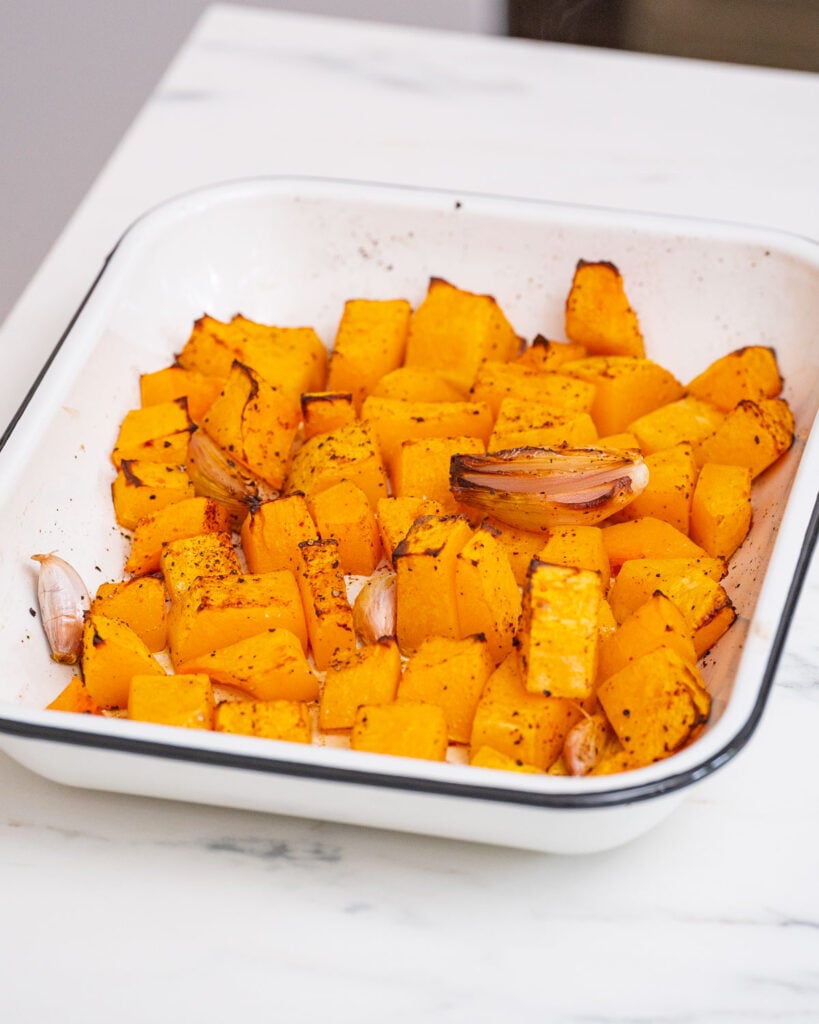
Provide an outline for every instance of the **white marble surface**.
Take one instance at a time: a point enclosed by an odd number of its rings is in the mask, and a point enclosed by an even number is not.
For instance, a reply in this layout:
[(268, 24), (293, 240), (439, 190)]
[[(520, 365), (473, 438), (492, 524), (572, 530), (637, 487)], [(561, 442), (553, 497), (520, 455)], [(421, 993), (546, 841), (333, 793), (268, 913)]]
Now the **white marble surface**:
[[(750, 746), (728, 767), (707, 781), (663, 824), (619, 850), (583, 857), (558, 857), (62, 788), (0, 756), (0, 1012), (5, 1022), (226, 1020), (499, 1022), (527, 1018), (572, 1022), (813, 1021), (819, 1019), (819, 813), (816, 736), (819, 732), (819, 570), (814, 562), (766, 712)], [(315, 174), (452, 187), (755, 222), (819, 237), (817, 196), (819, 80), (814, 76), (382, 27), (215, 7), (187, 43), (1, 330), (0, 420), (7, 422), (119, 233), (146, 207), (193, 186), (262, 173)]]

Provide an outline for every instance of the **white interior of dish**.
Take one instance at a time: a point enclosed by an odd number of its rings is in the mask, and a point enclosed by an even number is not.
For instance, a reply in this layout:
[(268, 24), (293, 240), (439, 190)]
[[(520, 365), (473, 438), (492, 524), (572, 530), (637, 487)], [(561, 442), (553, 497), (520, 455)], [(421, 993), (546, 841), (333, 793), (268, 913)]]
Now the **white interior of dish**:
[[(203, 191), (161, 207), (130, 229), (2, 453), (0, 495), (4, 529), (0, 591), (0, 622), (5, 670), (0, 679), (0, 711), (33, 722), (54, 715), (40, 710), (67, 683), (67, 669), (50, 662), (36, 610), (36, 551), (57, 551), (80, 571), (92, 592), (104, 580), (121, 578), (128, 543), (114, 523), (109, 492), (114, 473), (108, 457), (124, 412), (138, 405), (138, 375), (169, 364), (203, 311), (224, 319), (238, 312), (267, 323), (314, 326), (329, 347), (347, 297), (422, 299), (430, 276), (444, 277), (465, 289), (494, 294), (521, 336), (562, 339), (564, 303), (577, 259), (607, 259), (618, 265), (642, 324), (649, 355), (686, 382), (720, 354), (749, 343), (774, 346), (798, 426), (794, 451), (756, 483), (753, 533), (736, 558), (726, 583), (741, 616), (708, 660), (705, 674), (715, 698), (715, 711), (704, 738), (670, 762), (643, 770), (650, 776), (676, 772), (705, 759), (741, 729), (757, 699), (765, 664), (815, 496), (819, 443), (803, 455), (819, 399), (819, 351), (814, 332), (819, 319), (819, 258), (812, 242), (753, 229), (508, 200), (324, 182), (262, 180)], [(133, 736), (151, 735), (151, 726), (75, 717), (70, 729), (131, 730)], [(238, 751), (258, 748), (252, 740), (173, 732), (177, 745), (227, 743)], [(522, 787), (617, 786), (618, 781), (519, 778)], [(399, 763), (388, 769), (432, 775), (464, 768)], [(348, 751), (292, 751), (293, 758), (362, 758)], [(773, 546), (801, 458), (803, 467), (779, 542)]]

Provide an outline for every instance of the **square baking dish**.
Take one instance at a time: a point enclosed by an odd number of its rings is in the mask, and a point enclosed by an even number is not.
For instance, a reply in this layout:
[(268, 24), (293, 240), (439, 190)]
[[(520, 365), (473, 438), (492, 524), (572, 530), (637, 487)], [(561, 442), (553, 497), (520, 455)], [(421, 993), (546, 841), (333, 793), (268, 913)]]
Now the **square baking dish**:
[[(819, 246), (811, 240), (753, 227), (558, 205), (547, 202), (328, 180), (275, 178), (229, 183), (188, 194), (147, 213), (121, 238), (1, 441), (0, 506), (4, 528), (0, 631), (4, 669), (0, 683), (0, 747), (28, 769), (64, 784), (308, 817), (547, 851), (577, 853), (612, 848), (647, 830), (672, 810), (694, 785), (730, 761), (751, 737), (762, 713), (816, 536), (819, 445), (813, 425), (819, 401)], [(753, 528), (724, 583), (740, 614), (703, 669), (715, 705), (701, 739), (666, 761), (630, 773), (598, 778), (536, 776), (421, 761), (42, 710), (68, 681), (67, 669), (52, 662), (37, 617), (35, 551), (56, 551), (78, 569), (92, 592), (105, 580), (121, 578), (128, 542), (113, 521), (110, 453), (124, 412), (139, 404), (138, 375), (170, 364), (203, 312), (228, 320), (236, 311), (261, 322), (313, 326), (329, 347), (348, 297), (405, 298), (417, 306), (433, 275), (496, 298), (520, 335), (563, 338), (563, 308), (575, 265), (579, 259), (615, 262), (641, 322), (649, 355), (686, 382), (718, 356), (748, 343), (775, 347), (796, 421), (796, 440), (789, 454), (755, 482)]]

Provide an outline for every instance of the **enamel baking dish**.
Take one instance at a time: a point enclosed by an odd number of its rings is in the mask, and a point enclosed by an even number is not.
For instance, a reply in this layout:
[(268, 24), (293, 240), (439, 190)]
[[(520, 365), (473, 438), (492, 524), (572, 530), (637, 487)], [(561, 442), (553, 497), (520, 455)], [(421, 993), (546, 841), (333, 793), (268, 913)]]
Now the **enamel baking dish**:
[[(9, 429), (0, 449), (0, 501), (3, 535), (0, 587), (0, 747), (29, 769), (63, 784), (235, 807), (556, 852), (598, 851), (625, 842), (658, 822), (701, 780), (730, 761), (751, 737), (764, 708), (817, 529), (816, 492), (819, 446), (813, 426), (819, 394), (819, 245), (806, 239), (749, 227), (563, 206), (542, 202), (321, 180), (265, 179), (222, 185), (181, 197), (147, 214), (121, 238)], [(113, 522), (110, 453), (124, 412), (138, 405), (138, 375), (169, 364), (203, 311), (225, 320), (237, 312), (266, 323), (313, 326), (330, 346), (347, 297), (422, 299), (430, 276), (443, 277), (465, 289), (494, 294), (520, 335), (563, 338), (563, 306), (578, 258), (616, 263), (642, 324), (649, 355), (686, 382), (719, 355), (748, 343), (775, 347), (798, 429), (792, 451), (755, 483), (754, 525), (725, 582), (740, 616), (709, 658), (703, 672), (714, 698), (713, 716), (700, 740), (666, 761), (628, 774), (596, 778), (537, 776), (359, 753), (333, 746), (301, 745), (42, 710), (67, 683), (71, 670), (51, 662), (36, 610), (36, 552), (56, 551), (78, 569), (92, 593), (100, 582), (120, 578), (129, 542)]]

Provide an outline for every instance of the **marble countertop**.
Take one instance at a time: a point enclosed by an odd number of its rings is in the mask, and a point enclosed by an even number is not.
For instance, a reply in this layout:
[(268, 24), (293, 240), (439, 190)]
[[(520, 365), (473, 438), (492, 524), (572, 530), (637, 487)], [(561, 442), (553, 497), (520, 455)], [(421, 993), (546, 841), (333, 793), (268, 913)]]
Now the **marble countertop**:
[[(819, 567), (814, 559), (764, 717), (749, 746), (726, 768), (705, 781), (662, 825), (619, 849), (580, 857), (546, 855), (272, 816), (63, 788), (0, 756), (0, 1009), (8, 1022), (282, 1020), (492, 1022), (528, 1018), (569, 1022), (812, 1021), (819, 1019), (819, 807), (817, 796), (819, 715)], [(8, 422), (118, 236), (144, 209), (192, 187), (259, 174), (305, 174), (417, 184), (740, 221), (819, 237), (817, 76), (219, 7), (210, 8), (128, 132), (0, 331), (5, 364), (0, 380), (0, 420)]]

